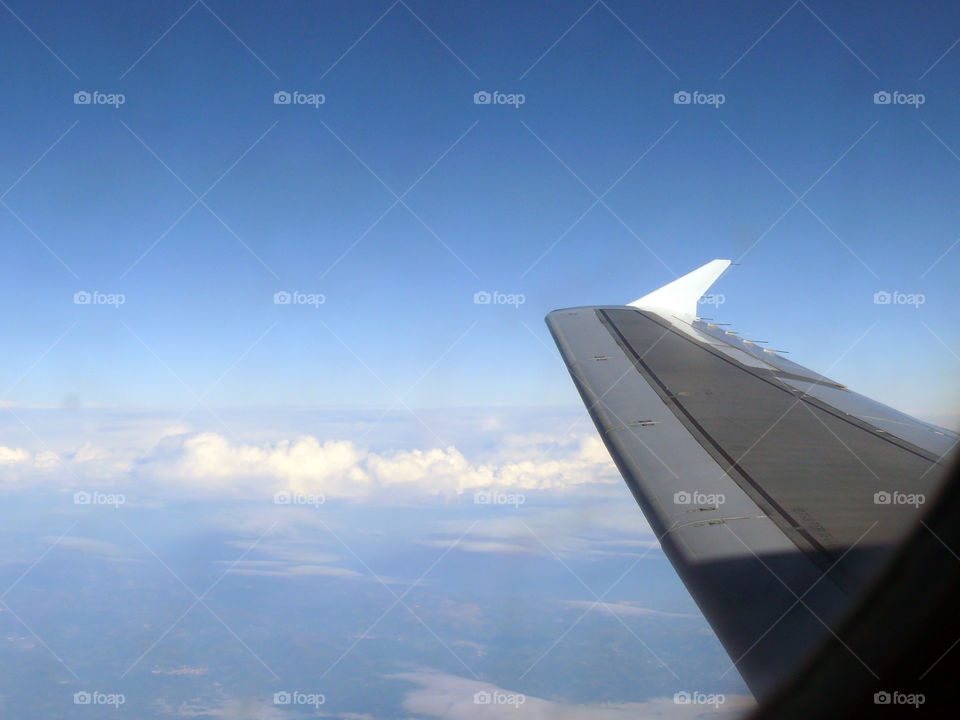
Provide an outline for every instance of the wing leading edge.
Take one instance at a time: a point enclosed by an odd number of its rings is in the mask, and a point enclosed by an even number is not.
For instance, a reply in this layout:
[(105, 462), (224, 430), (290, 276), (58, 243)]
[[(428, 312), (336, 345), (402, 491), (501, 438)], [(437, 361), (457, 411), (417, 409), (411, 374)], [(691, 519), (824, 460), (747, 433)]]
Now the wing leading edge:
[(754, 694), (761, 699), (785, 679), (839, 622), (857, 595), (918, 520), (923, 506), (916, 500), (933, 496), (947, 468), (943, 458), (958, 438), (850, 391), (837, 383), (695, 317), (696, 302), (730, 263), (716, 260), (627, 306), (600, 306), (556, 310), (545, 318), (576, 386), (604, 442), (667, 555)]

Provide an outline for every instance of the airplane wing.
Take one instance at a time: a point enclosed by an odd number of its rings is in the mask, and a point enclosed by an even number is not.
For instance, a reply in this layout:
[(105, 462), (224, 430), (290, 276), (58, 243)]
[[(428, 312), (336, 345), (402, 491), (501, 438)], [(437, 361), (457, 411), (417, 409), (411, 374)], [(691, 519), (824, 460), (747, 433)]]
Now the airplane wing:
[(764, 347), (697, 317), (698, 300), (731, 263), (715, 260), (628, 305), (581, 307), (554, 311), (545, 318), (575, 384), (603, 440), (668, 557), (755, 696), (760, 700), (782, 683), (835, 628), (863, 588), (913, 528), (947, 472), (945, 458), (958, 439), (955, 434), (920, 421), (867, 398)]

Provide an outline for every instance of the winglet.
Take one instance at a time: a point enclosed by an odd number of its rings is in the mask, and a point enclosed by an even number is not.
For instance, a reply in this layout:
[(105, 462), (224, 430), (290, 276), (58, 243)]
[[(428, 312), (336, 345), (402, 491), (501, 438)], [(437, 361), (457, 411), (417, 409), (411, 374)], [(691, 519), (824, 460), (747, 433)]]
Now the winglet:
[(700, 299), (732, 262), (728, 259), (715, 259), (658, 289), (630, 303), (632, 307), (680, 316), (691, 321), (697, 317), (697, 307)]

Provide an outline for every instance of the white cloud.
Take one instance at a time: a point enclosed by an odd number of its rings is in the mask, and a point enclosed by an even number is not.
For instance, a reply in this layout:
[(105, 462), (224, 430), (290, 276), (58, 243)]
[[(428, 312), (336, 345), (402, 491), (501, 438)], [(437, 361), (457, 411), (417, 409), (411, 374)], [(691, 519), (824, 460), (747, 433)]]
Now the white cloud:
[(694, 614), (666, 612), (645, 607), (633, 602), (599, 602), (588, 600), (580, 601), (563, 601), (562, 605), (572, 609), (588, 610), (606, 613), (620, 617), (648, 617), (694, 619), (700, 618), (700, 615)]
[(178, 717), (198, 718), (203, 717), (228, 718), (232, 720), (281, 720), (290, 716), (283, 709), (267, 700), (253, 699), (227, 699), (215, 704), (207, 704), (197, 701), (184, 701), (177, 707), (164, 707), (166, 711)]
[(216, 432), (186, 433), (164, 432), (154, 445), (138, 451), (127, 446), (117, 450), (86, 442), (70, 453), (33, 453), (23, 448), (0, 446), (0, 486), (24, 487), (23, 479), (64, 482), (83, 479), (91, 487), (129, 487), (133, 491), (148, 493), (159, 488), (165, 496), (227, 494), (233, 497), (265, 497), (281, 490), (321, 496), (352, 498), (379, 497), (386, 493), (451, 497), (483, 488), (534, 490), (568, 488), (589, 483), (617, 481), (618, 476), (601, 441), (592, 434), (555, 443), (537, 435), (526, 439), (514, 435), (480, 460), (471, 460), (455, 446), (374, 452), (346, 439), (322, 439), (307, 435), (278, 440), (255, 442), (234, 440)]
[[(178, 717), (191, 718), (227, 718), (231, 720), (289, 720), (293, 717), (302, 717), (302, 715), (291, 715), (288, 706), (279, 706), (269, 700), (250, 698), (231, 698), (208, 703), (197, 701), (184, 701), (177, 708), (161, 701), (161, 708), (167, 714)], [(342, 720), (374, 720), (374, 715), (353, 712), (331, 713), (317, 711), (309, 713), (309, 717), (335, 718)]]
[(471, 517), (439, 520), (435, 525), (435, 537), (419, 541), (428, 546), (447, 548), (456, 544), (458, 549), (470, 552), (556, 554), (560, 556), (605, 555), (659, 559), (663, 557), (651, 528), (622, 484), (610, 486), (602, 495), (575, 488), (554, 504), (530, 504), (515, 512), (511, 508), (485, 514), (481, 525), (476, 525)]
[(367, 579), (365, 575), (351, 570), (334, 566), (304, 565), (287, 565), (279, 562), (268, 565), (261, 563), (257, 564), (246, 562), (228, 564), (227, 573), (241, 575), (286, 578), (309, 577), (332, 577), (342, 579)]
[(202, 484), (226, 484), (246, 478), (256, 478), (273, 482), (274, 489), (346, 497), (363, 497), (384, 489), (406, 489), (425, 494), (457, 494), (484, 487), (539, 489), (562, 487), (609, 478), (609, 459), (598, 438), (586, 438), (571, 452), (567, 448), (562, 458), (548, 455), (538, 460), (516, 458), (500, 462), (472, 463), (456, 447), (400, 450), (386, 453), (369, 452), (346, 440), (321, 441), (311, 435), (269, 444), (237, 444), (217, 433), (204, 433), (183, 439), (168, 474)]
[(369, 481), (363, 467), (366, 454), (349, 441), (329, 440), (322, 442), (311, 436), (302, 436), (295, 439), (261, 444), (239, 444), (217, 433), (207, 432), (193, 435), (170, 436), (163, 441), (142, 461), (142, 470), (147, 474), (162, 479), (208, 489), (226, 489), (257, 485), (250, 480), (266, 480), (274, 490), (285, 489), (293, 491), (352, 496), (367, 488)]
[(507, 696), (517, 696), (517, 691), (503, 689), (488, 683), (426, 670), (393, 675), (418, 686), (408, 693), (404, 701), (404, 708), (412, 713), (448, 720), (491, 720), (498, 718), (533, 720), (649, 720), (658, 719), (683, 720), (695, 718), (723, 718), (740, 717), (756, 705), (750, 696), (728, 695), (718, 707), (711, 705), (675, 704), (672, 698), (657, 698), (643, 702), (584, 704), (557, 702), (528, 695), (522, 695), (522, 704), (481, 704), (474, 701), (478, 693), (501, 693)]
[(32, 461), (32, 455), (25, 450), (17, 448), (11, 448), (4, 446), (0, 446), (0, 465), (20, 465), (28, 463)]
[(50, 536), (40, 538), (43, 542), (53, 545), (57, 548), (73, 550), (92, 556), (114, 559), (121, 559), (128, 558), (129, 554), (127, 550), (119, 545), (110, 542), (70, 535), (58, 538)]
[(475, 540), (465, 539), (458, 541), (454, 539), (449, 539), (426, 541), (422, 543), (427, 546), (445, 549), (455, 547), (460, 550), (479, 553), (528, 553), (538, 551), (542, 548), (532, 537), (523, 542), (512, 543), (494, 540)]

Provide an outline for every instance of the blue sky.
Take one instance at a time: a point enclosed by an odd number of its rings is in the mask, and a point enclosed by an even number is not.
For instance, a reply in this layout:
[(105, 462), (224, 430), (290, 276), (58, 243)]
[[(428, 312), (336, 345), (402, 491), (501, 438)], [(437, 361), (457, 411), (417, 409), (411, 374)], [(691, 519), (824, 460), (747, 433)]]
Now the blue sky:
[[(0, 362), (4, 402), (13, 406), (107, 406), (181, 411), (202, 399), (200, 407), (329, 406), (427, 407), (576, 405), (579, 401), (541, 320), (554, 307), (630, 300), (717, 256), (740, 261), (715, 286), (727, 302), (710, 314), (792, 353), (792, 358), (901, 409), (948, 424), (957, 406), (960, 333), (955, 328), (960, 229), (958, 112), (960, 8), (781, 2), (738, 7), (702, 2), (636, 6), (621, 2), (487, 3), (374, 2), (336, 3), (63, 3), (10, 1), (0, 8), (4, 157), (0, 173), (0, 294), (6, 350)], [(324, 295), (320, 307), (273, 304), (274, 293), (285, 290)], [(518, 307), (474, 305), (480, 289), (524, 295)], [(523, 93), (523, 106), (474, 105), (474, 92)], [(122, 307), (73, 304), (77, 291), (124, 294)], [(273, 104), (274, 92), (323, 93), (320, 107)], [(77, 91), (124, 94), (119, 107), (73, 104)], [(674, 104), (679, 91), (724, 94), (720, 107)], [(924, 294), (923, 306), (874, 304), (879, 291)], [(922, 106), (873, 103), (878, 91), (924, 94)]]

